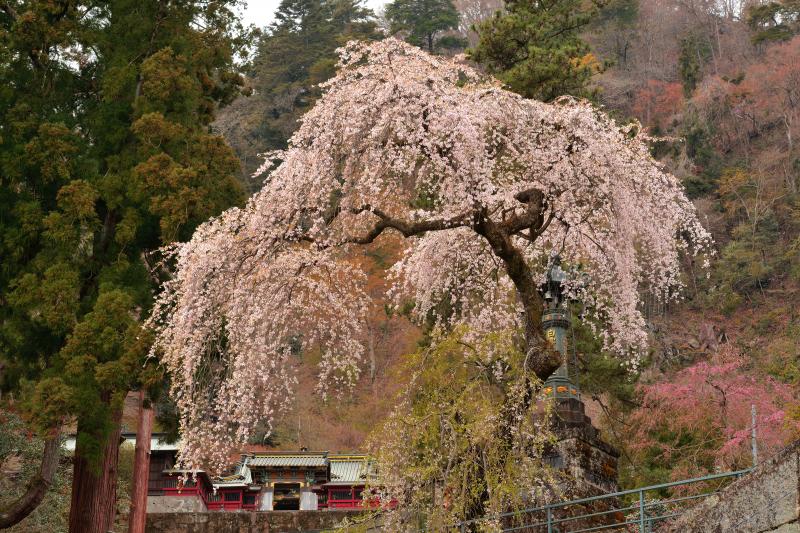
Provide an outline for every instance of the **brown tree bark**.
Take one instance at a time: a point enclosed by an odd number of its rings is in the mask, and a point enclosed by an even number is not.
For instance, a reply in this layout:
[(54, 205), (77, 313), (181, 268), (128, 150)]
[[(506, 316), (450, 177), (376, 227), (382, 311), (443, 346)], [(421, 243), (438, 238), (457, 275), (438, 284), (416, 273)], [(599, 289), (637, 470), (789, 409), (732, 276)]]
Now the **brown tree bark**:
[(60, 428), (54, 431), (46, 440), (42, 458), (42, 462), (38, 473), (30, 482), (24, 494), (18, 499), (0, 510), (0, 529), (6, 529), (20, 522), (36, 509), (42, 501), (53, 481), (57, 469), (60, 456), (61, 438)]
[[(69, 533), (107, 533), (112, 527), (115, 515), (117, 481), (121, 428), (121, 408), (112, 414), (113, 430), (105, 437), (98, 463), (92, 464), (88, 459), (88, 450), (78, 440), (74, 460), (74, 469), (69, 524)], [(79, 422), (77, 434), (81, 434), (81, 426)]]
[(139, 418), (137, 430), (133, 476), (133, 491), (129, 519), (128, 533), (144, 533), (145, 528), (149, 470), (150, 447), (154, 416), (154, 411), (150, 402), (146, 399), (144, 391), (139, 391)]
[(524, 209), (520, 212), (506, 217), (501, 221), (494, 221), (482, 210), (470, 211), (445, 219), (410, 221), (394, 218), (381, 210), (369, 205), (351, 209), (352, 213), (369, 212), (379, 219), (365, 235), (347, 240), (354, 244), (370, 244), (385, 231), (391, 229), (398, 231), (407, 238), (430, 231), (439, 231), (461, 227), (470, 227), (488, 242), (494, 254), (503, 261), (506, 272), (514, 284), (524, 308), (526, 320), (525, 331), (526, 370), (531, 370), (541, 381), (546, 379), (561, 365), (561, 356), (544, 341), (541, 326), (543, 303), (531, 270), (522, 252), (513, 241), (514, 236), (533, 242), (542, 235), (556, 215), (552, 210), (548, 215), (544, 194), (535, 189), (518, 192), (515, 197)]

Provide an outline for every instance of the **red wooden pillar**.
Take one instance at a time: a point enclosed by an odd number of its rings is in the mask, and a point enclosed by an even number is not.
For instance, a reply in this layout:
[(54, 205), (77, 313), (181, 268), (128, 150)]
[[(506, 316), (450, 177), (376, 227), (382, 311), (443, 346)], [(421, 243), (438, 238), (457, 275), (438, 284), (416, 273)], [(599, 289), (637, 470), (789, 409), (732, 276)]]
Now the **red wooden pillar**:
[(149, 470), (150, 447), (154, 416), (154, 412), (151, 404), (145, 400), (145, 392), (140, 390), (139, 395), (140, 404), (139, 419), (136, 438), (131, 506), (129, 516), (129, 533), (144, 533), (145, 528)]

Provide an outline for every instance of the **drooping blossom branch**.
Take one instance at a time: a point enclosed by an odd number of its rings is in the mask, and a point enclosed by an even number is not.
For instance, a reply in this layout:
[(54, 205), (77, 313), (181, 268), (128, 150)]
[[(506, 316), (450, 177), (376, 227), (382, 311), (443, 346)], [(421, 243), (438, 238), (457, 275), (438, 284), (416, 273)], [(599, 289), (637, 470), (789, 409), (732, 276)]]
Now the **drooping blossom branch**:
[[(413, 315), (420, 320), (434, 319), (443, 329), (464, 322), (477, 334), (514, 325), (529, 356), (529, 370), (544, 379), (560, 362), (542, 339), (539, 323), (542, 305), (538, 289), (550, 255), (558, 252), (566, 265), (581, 270), (569, 290), (583, 298), (608, 347), (635, 364), (646, 342), (643, 318), (637, 307), (642, 286), (668, 297), (679, 289), (679, 253), (703, 253), (711, 242), (677, 180), (653, 161), (644, 142), (588, 103), (565, 98), (552, 105), (523, 99), (456, 60), (434, 57), (395, 39), (374, 43), (350, 43), (342, 49), (339, 74), (324, 85), (324, 95), (309, 113), (262, 189), (241, 209), (233, 209), (199, 227), (191, 241), (174, 248), (175, 274), (158, 301), (151, 323), (158, 333), (155, 347), (171, 374), (186, 444), (185, 458), (222, 465), (229, 448), (246, 439), (256, 420), (269, 417), (287, 397), (292, 383), (288, 362), (292, 349), (319, 350), (321, 388), (356, 379), (367, 303), (363, 274), (346, 260), (350, 250), (392, 232), (406, 238), (402, 259), (392, 267), (394, 302), (414, 301)], [(437, 305), (445, 298), (449, 303), (447, 314)]]

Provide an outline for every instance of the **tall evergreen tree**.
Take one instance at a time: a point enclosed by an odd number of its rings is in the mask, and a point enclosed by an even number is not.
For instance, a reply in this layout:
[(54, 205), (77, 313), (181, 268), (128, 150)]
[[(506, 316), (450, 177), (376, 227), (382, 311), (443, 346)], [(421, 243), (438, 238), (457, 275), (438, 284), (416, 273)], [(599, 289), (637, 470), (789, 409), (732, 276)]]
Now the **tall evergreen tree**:
[(491, 73), (503, 81), (512, 90), (526, 97), (549, 101), (561, 95), (584, 97), (593, 95), (589, 85), (590, 78), (597, 68), (597, 64), (578, 32), (591, 21), (600, 1), (593, 0), (588, 8), (584, 0), (508, 0), (505, 4), (506, 9), (478, 26), (479, 42), (470, 53), (471, 58), (484, 66)]
[(426, 48), (429, 53), (434, 53), (437, 42), (436, 37), (443, 32), (458, 27), (459, 14), (451, 0), (395, 0), (387, 5), (385, 15), (391, 25), (391, 32), (396, 33), (401, 31), (408, 32), (407, 41), (415, 45)]
[(746, 20), (753, 32), (752, 40), (755, 44), (766, 42), (781, 41), (790, 39), (800, 31), (800, 0), (779, 0), (751, 5), (746, 12)]
[(680, 40), (680, 45), (678, 61), (678, 71), (684, 90), (685, 97), (690, 98), (698, 85), (702, 79), (703, 67), (711, 54), (710, 47), (706, 41), (701, 37), (694, 33), (690, 33)]
[(250, 81), (254, 94), (248, 98), (242, 98), (223, 112), (214, 126), (225, 135), (243, 161), (245, 173), (251, 173), (263, 160), (257, 155), (266, 151), (286, 148), (288, 139), (297, 127), (299, 118), (311, 108), (320, 94), (318, 84), (328, 79), (335, 73), (336, 57), (335, 50), (350, 40), (372, 40), (380, 37), (372, 11), (363, 7), (361, 0), (282, 0), (274, 20), (259, 40), (250, 73)]
[[(108, 532), (113, 521), (122, 401), (128, 391), (145, 386), (152, 369), (143, 368), (148, 347), (140, 320), (148, 313), (154, 287), (144, 258), (151, 251), (177, 239), (186, 239), (198, 223), (243, 199), (235, 177), (239, 162), (221, 138), (207, 133), (217, 105), (231, 101), (242, 83), (231, 58), (244, 43), (229, 0), (166, 2), (156, 0), (6, 0), (0, 1), (0, 252), (0, 356), (2, 389), (21, 391), (29, 420), (53, 438), (66, 422), (78, 422), (69, 528), (74, 533)], [(0, 511), (2, 526), (22, 519), (38, 502), (30, 501)]]

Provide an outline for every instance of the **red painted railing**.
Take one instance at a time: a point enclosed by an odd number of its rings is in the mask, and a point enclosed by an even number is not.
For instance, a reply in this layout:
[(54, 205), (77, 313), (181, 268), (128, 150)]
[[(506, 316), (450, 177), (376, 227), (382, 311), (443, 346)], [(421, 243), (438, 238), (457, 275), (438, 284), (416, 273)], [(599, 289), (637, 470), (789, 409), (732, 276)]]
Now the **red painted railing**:
[(164, 480), (161, 489), (165, 495), (181, 496), (186, 495), (198, 495), (202, 497), (204, 492), (202, 485), (195, 480), (186, 480), (182, 486), (179, 482), (179, 480), (176, 476), (175, 478), (168, 478)]
[(259, 495), (254, 493), (247, 494), (241, 489), (221, 489), (215, 493), (211, 488), (205, 487), (200, 479), (192, 480), (186, 480), (182, 486), (179, 482), (179, 478), (175, 477), (164, 480), (162, 491), (165, 496), (200, 496), (208, 510), (257, 510), (259, 503)]
[(375, 508), (380, 506), (380, 502), (374, 498), (365, 504), (362, 495), (364, 488), (363, 486), (354, 486), (352, 487), (342, 487), (328, 488), (326, 501), (318, 506), (320, 509), (327, 508), (355, 508), (370, 507)]

